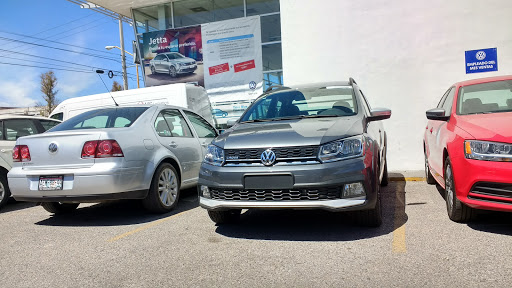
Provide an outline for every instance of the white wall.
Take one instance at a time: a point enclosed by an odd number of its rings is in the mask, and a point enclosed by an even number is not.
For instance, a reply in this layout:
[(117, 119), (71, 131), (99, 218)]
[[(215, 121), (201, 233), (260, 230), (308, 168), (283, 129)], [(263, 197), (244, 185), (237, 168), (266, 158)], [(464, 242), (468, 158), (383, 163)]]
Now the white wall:
[[(345, 0), (281, 0), (281, 12), (284, 82), (289, 85), (301, 83), (346, 80), (352, 76), (361, 87), (373, 107), (386, 107), (392, 109), (392, 118), (384, 122), (388, 135), (388, 170), (423, 170), (423, 154), (422, 141), (426, 123), (425, 111), (436, 106), (441, 97), (451, 84), (462, 80), (508, 74), (512, 74), (512, 0), (401, 0), (367, 0), (363, 1)], [(497, 47), (498, 57), (498, 72), (465, 74), (465, 51)]]

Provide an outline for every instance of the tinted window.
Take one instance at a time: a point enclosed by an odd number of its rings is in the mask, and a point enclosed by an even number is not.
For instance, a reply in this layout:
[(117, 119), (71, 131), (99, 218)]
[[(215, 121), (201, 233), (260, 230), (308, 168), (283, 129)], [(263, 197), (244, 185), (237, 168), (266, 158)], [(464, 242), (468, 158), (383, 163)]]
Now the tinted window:
[(357, 106), (355, 103), (353, 89), (351, 86), (329, 86), (331, 87), (293, 89), (278, 91), (263, 96), (257, 99), (247, 110), (242, 117), (240, 121), (265, 120), (285, 118), (300, 118), (306, 116), (312, 117), (331, 116), (348, 116), (357, 114)]
[(205, 120), (199, 116), (193, 113), (188, 111), (184, 111), (184, 112), (192, 124), (199, 138), (212, 138), (217, 136), (216, 130)]
[(441, 108), (443, 108), (445, 111), (445, 116), (450, 116), (452, 108), (454, 95), (455, 91), (455, 87), (452, 87), (449, 91), (447, 96)]
[(54, 127), (59, 124), (60, 124), (60, 122), (49, 120), (38, 120), (43, 127), (44, 131), (46, 131)]
[(60, 113), (55, 114), (51, 116), (50, 117), (50, 118), (62, 121), (63, 119), (63, 114), (62, 112)]
[(189, 127), (180, 112), (176, 110), (163, 110), (158, 116), (154, 123), (156, 132), (159, 136), (166, 137), (193, 137)]
[(148, 109), (147, 107), (125, 107), (121, 108), (112, 108), (88, 111), (69, 119), (68, 120), (53, 128), (52, 131), (59, 131), (83, 129), (104, 128), (115, 128), (128, 127), (139, 118), (138, 117)]
[(14, 141), (18, 138), (24, 136), (32, 135), (38, 133), (35, 125), (32, 119), (12, 119), (10, 120), (4, 120), (5, 132), (5, 139), (9, 141)]
[(504, 80), (461, 87), (457, 101), (457, 113), (462, 115), (482, 113), (491, 113), (508, 112), (512, 111), (512, 80)]
[(159, 55), (155, 56), (154, 60), (161, 60), (165, 57), (162, 55)]

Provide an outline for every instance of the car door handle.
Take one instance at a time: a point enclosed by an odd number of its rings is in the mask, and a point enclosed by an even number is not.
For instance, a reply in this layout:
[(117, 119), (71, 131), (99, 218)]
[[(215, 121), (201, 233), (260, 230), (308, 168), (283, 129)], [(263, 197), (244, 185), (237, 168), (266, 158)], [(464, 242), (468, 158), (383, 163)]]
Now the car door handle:
[(205, 142), (204, 141), (201, 145), (201, 146), (206, 147), (209, 145)]
[(1, 149), (0, 152), (4, 153), (11, 152), (14, 150), (12, 149)]
[(169, 143), (169, 146), (172, 148), (177, 148), (178, 146), (178, 144), (177, 143), (173, 141), (174, 142)]
[(433, 126), (430, 130), (430, 133), (434, 132), (433, 131)]

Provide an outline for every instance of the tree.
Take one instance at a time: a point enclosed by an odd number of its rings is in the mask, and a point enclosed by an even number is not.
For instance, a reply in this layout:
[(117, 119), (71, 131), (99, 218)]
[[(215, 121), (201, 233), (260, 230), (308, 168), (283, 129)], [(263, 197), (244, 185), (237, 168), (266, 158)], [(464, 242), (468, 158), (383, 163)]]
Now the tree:
[(41, 87), (40, 91), (44, 94), (43, 97), (46, 103), (44, 105), (47, 107), (44, 109), (44, 113), (46, 116), (50, 114), (55, 107), (59, 104), (59, 102), (56, 97), (58, 90), (56, 90), (57, 79), (53, 71), (48, 71), (48, 72), (40, 74), (41, 82)]
[(120, 91), (124, 90), (123, 89), (123, 87), (116, 81), (114, 81), (112, 85), (112, 87), (111, 92)]

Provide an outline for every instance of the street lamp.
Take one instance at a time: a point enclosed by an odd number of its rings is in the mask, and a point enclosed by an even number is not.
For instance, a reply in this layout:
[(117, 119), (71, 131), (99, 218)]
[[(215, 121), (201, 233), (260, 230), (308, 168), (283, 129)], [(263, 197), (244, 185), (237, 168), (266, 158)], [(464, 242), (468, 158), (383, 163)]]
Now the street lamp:
[[(125, 89), (127, 89), (127, 82), (126, 65), (126, 61), (124, 55), (122, 55), (122, 60), (123, 74), (123, 78)], [(138, 64), (135, 64), (135, 65), (137, 72), (137, 88), (140, 88), (139, 79), (139, 77)], [(116, 48), (122, 51), (123, 51), (120, 47), (116, 46), (105, 46), (105, 49), (110, 50), (114, 48)], [(124, 52), (134, 57), (134, 54), (124, 50)]]

